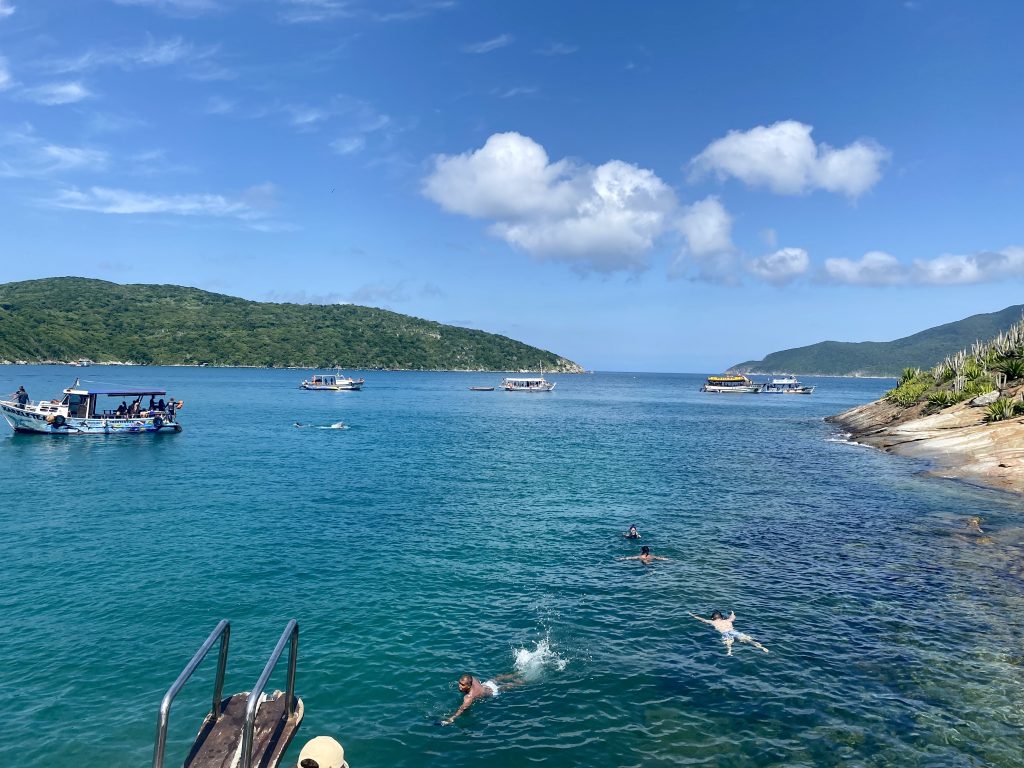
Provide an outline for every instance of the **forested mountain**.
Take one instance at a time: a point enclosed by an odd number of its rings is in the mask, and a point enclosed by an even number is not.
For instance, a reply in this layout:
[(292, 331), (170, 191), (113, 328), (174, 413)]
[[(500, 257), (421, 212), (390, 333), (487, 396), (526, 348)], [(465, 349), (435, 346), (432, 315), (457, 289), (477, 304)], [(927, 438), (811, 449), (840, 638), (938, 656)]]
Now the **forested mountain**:
[(910, 336), (887, 342), (845, 342), (827, 341), (808, 346), (771, 353), (762, 360), (742, 362), (732, 367), (730, 371), (742, 373), (773, 373), (788, 372), (810, 375), (841, 375), (898, 376), (902, 370), (908, 367), (927, 369), (933, 367), (947, 356), (972, 345), (975, 341), (989, 339), (1008, 329), (1021, 319), (1024, 305), (1014, 305), (997, 312), (974, 315), (964, 319), (922, 331)]
[(64, 277), (0, 284), (0, 360), (71, 361), (86, 357), (95, 361), (128, 361), (144, 364), (188, 364), (368, 368), (433, 370), (535, 370), (576, 372), (582, 369), (572, 361), (503, 336), (433, 322), (375, 308), (344, 304), (318, 305), (256, 302), (175, 285), (122, 285), (94, 279)]

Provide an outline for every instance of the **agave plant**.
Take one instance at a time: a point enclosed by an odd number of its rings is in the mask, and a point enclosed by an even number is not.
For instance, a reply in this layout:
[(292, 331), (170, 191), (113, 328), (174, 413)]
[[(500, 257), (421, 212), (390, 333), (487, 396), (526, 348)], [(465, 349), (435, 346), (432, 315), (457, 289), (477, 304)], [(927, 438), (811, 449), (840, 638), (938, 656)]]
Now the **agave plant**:
[(986, 407), (985, 421), (994, 422), (1011, 419), (1019, 414), (1024, 413), (1024, 402), (1014, 399), (1001, 397)]
[(957, 395), (948, 390), (941, 390), (930, 393), (927, 398), (929, 405), (937, 407), (941, 409), (949, 406), (959, 401)]
[(1024, 358), (1003, 356), (993, 365), (993, 369), (1005, 375), (1007, 381), (1012, 381), (1024, 378)]
[(912, 367), (906, 367), (902, 372), (899, 381), (899, 385), (902, 385), (913, 380), (918, 377), (921, 373), (920, 369)]

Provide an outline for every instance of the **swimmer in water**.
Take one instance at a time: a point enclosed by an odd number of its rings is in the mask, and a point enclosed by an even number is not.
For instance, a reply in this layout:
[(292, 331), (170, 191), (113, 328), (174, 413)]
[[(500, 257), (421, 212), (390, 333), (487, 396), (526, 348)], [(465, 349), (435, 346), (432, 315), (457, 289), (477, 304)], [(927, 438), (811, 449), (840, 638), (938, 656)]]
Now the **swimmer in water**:
[(463, 701), (459, 708), (448, 718), (441, 721), (441, 725), (450, 725), (457, 717), (465, 712), (476, 700), (484, 698), (495, 697), (503, 690), (520, 685), (524, 682), (520, 677), (514, 674), (506, 674), (497, 676), (494, 680), (485, 681), (481, 683), (475, 676), (468, 674), (463, 674), (458, 681), (458, 688), (463, 697)]
[(972, 516), (967, 520), (966, 526), (969, 532), (973, 533), (982, 534), (983, 532), (980, 526), (982, 519), (980, 516)]
[(622, 537), (629, 539), (640, 539), (641, 537), (637, 529), (636, 525), (631, 525), (628, 532), (624, 533)]
[(656, 560), (661, 560), (666, 561), (670, 559), (662, 556), (656, 556), (650, 553), (650, 546), (644, 545), (641, 549), (641, 554), (639, 555), (617, 558), (620, 560), (638, 560), (647, 565)]
[(731, 656), (733, 643), (737, 640), (750, 644), (766, 653), (770, 651), (749, 635), (739, 632), (732, 627), (735, 619), (735, 613), (731, 611), (729, 617), (724, 617), (720, 611), (716, 610), (711, 613), (711, 619), (705, 619), (693, 613), (689, 614), (694, 618), (717, 629), (721, 634), (722, 640), (727, 649), (727, 655)]

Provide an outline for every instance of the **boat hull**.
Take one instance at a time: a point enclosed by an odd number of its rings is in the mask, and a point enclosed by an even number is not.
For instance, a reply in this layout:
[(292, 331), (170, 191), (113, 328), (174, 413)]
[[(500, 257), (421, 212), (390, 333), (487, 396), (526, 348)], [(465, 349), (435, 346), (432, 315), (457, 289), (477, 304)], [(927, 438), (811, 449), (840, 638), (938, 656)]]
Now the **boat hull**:
[(360, 391), (364, 382), (355, 382), (351, 384), (343, 384), (329, 386), (325, 385), (313, 385), (304, 383), (299, 387), (308, 391)]
[(5, 419), (15, 432), (29, 434), (74, 435), (97, 435), (169, 432), (181, 432), (181, 426), (175, 422), (168, 422), (165, 417), (159, 416), (128, 418), (85, 418), (66, 417), (62, 424), (48, 423), (45, 415), (0, 402), (0, 409)]
[(700, 391), (712, 393), (731, 393), (735, 394), (754, 393), (761, 391), (757, 385), (749, 386), (726, 386), (704, 385)]

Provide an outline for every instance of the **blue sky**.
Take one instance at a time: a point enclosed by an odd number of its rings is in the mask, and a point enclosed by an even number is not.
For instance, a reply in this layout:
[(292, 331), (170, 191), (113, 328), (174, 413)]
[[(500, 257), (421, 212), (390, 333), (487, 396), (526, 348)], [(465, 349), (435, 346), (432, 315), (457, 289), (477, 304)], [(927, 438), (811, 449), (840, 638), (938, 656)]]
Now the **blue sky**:
[(1018, 53), (1024, 3), (876, 2), (497, 3), (417, 0), (0, 0), (0, 282), (73, 274), (121, 282), (182, 284), (257, 300), (359, 303), (508, 335), (559, 353), (597, 370), (712, 371), (780, 349), (825, 340), (886, 340), (1023, 301), (1024, 58)]

